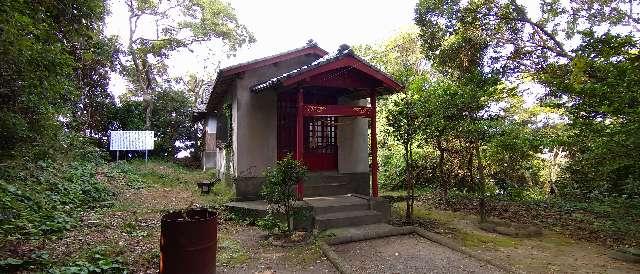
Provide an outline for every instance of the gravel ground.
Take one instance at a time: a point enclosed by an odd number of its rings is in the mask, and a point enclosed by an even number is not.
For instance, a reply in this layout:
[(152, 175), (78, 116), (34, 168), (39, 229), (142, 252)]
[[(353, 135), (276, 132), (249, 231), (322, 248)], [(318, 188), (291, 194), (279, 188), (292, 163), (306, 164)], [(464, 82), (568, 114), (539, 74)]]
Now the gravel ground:
[(335, 252), (344, 259), (347, 264), (357, 273), (504, 273), (495, 267), (466, 256), (436, 243), (415, 235), (403, 235), (332, 246)]
[(239, 242), (248, 255), (247, 260), (238, 265), (232, 266), (218, 265), (217, 269), (217, 273), (252, 273), (261, 274), (284, 273), (313, 273), (317, 274), (338, 273), (331, 263), (322, 253), (320, 249), (310, 244), (309, 245), (293, 247), (278, 247), (267, 244), (260, 244), (267, 234), (255, 227), (247, 226), (239, 226), (228, 224), (222, 233)]

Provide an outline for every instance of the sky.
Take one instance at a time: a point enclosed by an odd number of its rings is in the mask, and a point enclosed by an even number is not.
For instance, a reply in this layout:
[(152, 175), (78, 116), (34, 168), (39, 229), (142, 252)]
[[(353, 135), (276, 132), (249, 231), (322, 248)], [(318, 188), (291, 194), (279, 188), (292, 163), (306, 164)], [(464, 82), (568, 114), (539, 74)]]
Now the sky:
[[(350, 45), (369, 44), (383, 41), (396, 33), (413, 25), (413, 11), (417, 0), (328, 0), (318, 1), (296, 0), (274, 0), (270, 1), (250, 0), (230, 0), (230, 4), (235, 10), (240, 22), (245, 25), (255, 35), (257, 42), (238, 51), (235, 57), (227, 58), (226, 54), (219, 51), (201, 48), (193, 52), (184, 51), (174, 55), (169, 61), (170, 73), (174, 76), (195, 73), (204, 76), (214, 76), (218, 63), (223, 67), (285, 51), (302, 46), (310, 39), (315, 40), (321, 47), (330, 52), (337, 50), (338, 46), (345, 43)], [(110, 0), (111, 15), (106, 20), (106, 35), (119, 35), (121, 44), (126, 45), (128, 34), (128, 14), (123, 0)], [(126, 82), (118, 75), (113, 74), (109, 89), (116, 97), (126, 91)]]

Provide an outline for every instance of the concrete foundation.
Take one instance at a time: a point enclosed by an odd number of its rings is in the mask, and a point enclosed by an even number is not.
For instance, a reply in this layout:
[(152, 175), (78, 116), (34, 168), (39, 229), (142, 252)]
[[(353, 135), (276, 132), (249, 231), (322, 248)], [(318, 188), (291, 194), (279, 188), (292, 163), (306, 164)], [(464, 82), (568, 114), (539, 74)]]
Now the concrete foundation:
[(262, 188), (262, 184), (264, 183), (265, 179), (264, 177), (236, 177), (234, 180), (235, 200), (240, 201), (253, 201), (259, 199), (259, 194)]
[[(384, 223), (388, 222), (390, 215), (390, 205), (386, 200), (379, 198), (373, 198), (361, 195), (351, 195), (326, 196), (320, 197), (306, 198), (302, 201), (298, 201), (295, 205), (294, 222), (294, 229), (309, 231), (313, 229), (323, 230), (332, 228), (357, 226)], [(232, 202), (225, 205), (234, 213), (249, 217), (258, 218), (267, 215), (267, 204), (262, 200), (252, 201)]]
[[(304, 197), (310, 197), (331, 196), (351, 194), (358, 194), (366, 196), (370, 196), (370, 176), (367, 171), (366, 173), (344, 173), (340, 174), (334, 173), (312, 173), (308, 175), (304, 182)], [(237, 177), (234, 181), (235, 194), (237, 201), (249, 201), (258, 200), (260, 191), (265, 180), (265, 177)]]

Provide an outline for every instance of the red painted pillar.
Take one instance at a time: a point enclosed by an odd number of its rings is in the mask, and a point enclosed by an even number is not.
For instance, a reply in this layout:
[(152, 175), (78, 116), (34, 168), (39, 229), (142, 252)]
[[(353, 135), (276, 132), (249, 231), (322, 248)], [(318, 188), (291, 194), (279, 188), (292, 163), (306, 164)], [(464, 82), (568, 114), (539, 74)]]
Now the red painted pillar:
[(372, 91), (370, 100), (371, 106), (371, 138), (371, 169), (372, 183), (371, 181), (372, 189), (372, 197), (378, 197), (378, 172), (377, 149), (377, 144), (376, 121), (376, 95), (375, 90)]
[[(296, 128), (296, 153), (295, 158), (302, 163), (303, 159), (304, 148), (303, 141), (304, 143), (303, 136), (303, 125), (304, 127), (303, 118), (303, 108), (304, 104), (303, 99), (303, 91), (301, 87), (297, 94), (297, 105)], [(304, 196), (303, 193), (303, 184), (302, 180), (298, 182), (297, 187), (298, 200), (302, 200)]]

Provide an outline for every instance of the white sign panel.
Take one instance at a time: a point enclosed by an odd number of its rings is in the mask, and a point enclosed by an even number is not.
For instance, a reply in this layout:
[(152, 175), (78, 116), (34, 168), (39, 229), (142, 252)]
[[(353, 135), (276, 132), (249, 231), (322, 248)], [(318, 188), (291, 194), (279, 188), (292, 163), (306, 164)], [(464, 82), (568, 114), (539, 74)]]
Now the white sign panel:
[(111, 131), (110, 142), (110, 150), (153, 150), (154, 146), (154, 131)]

